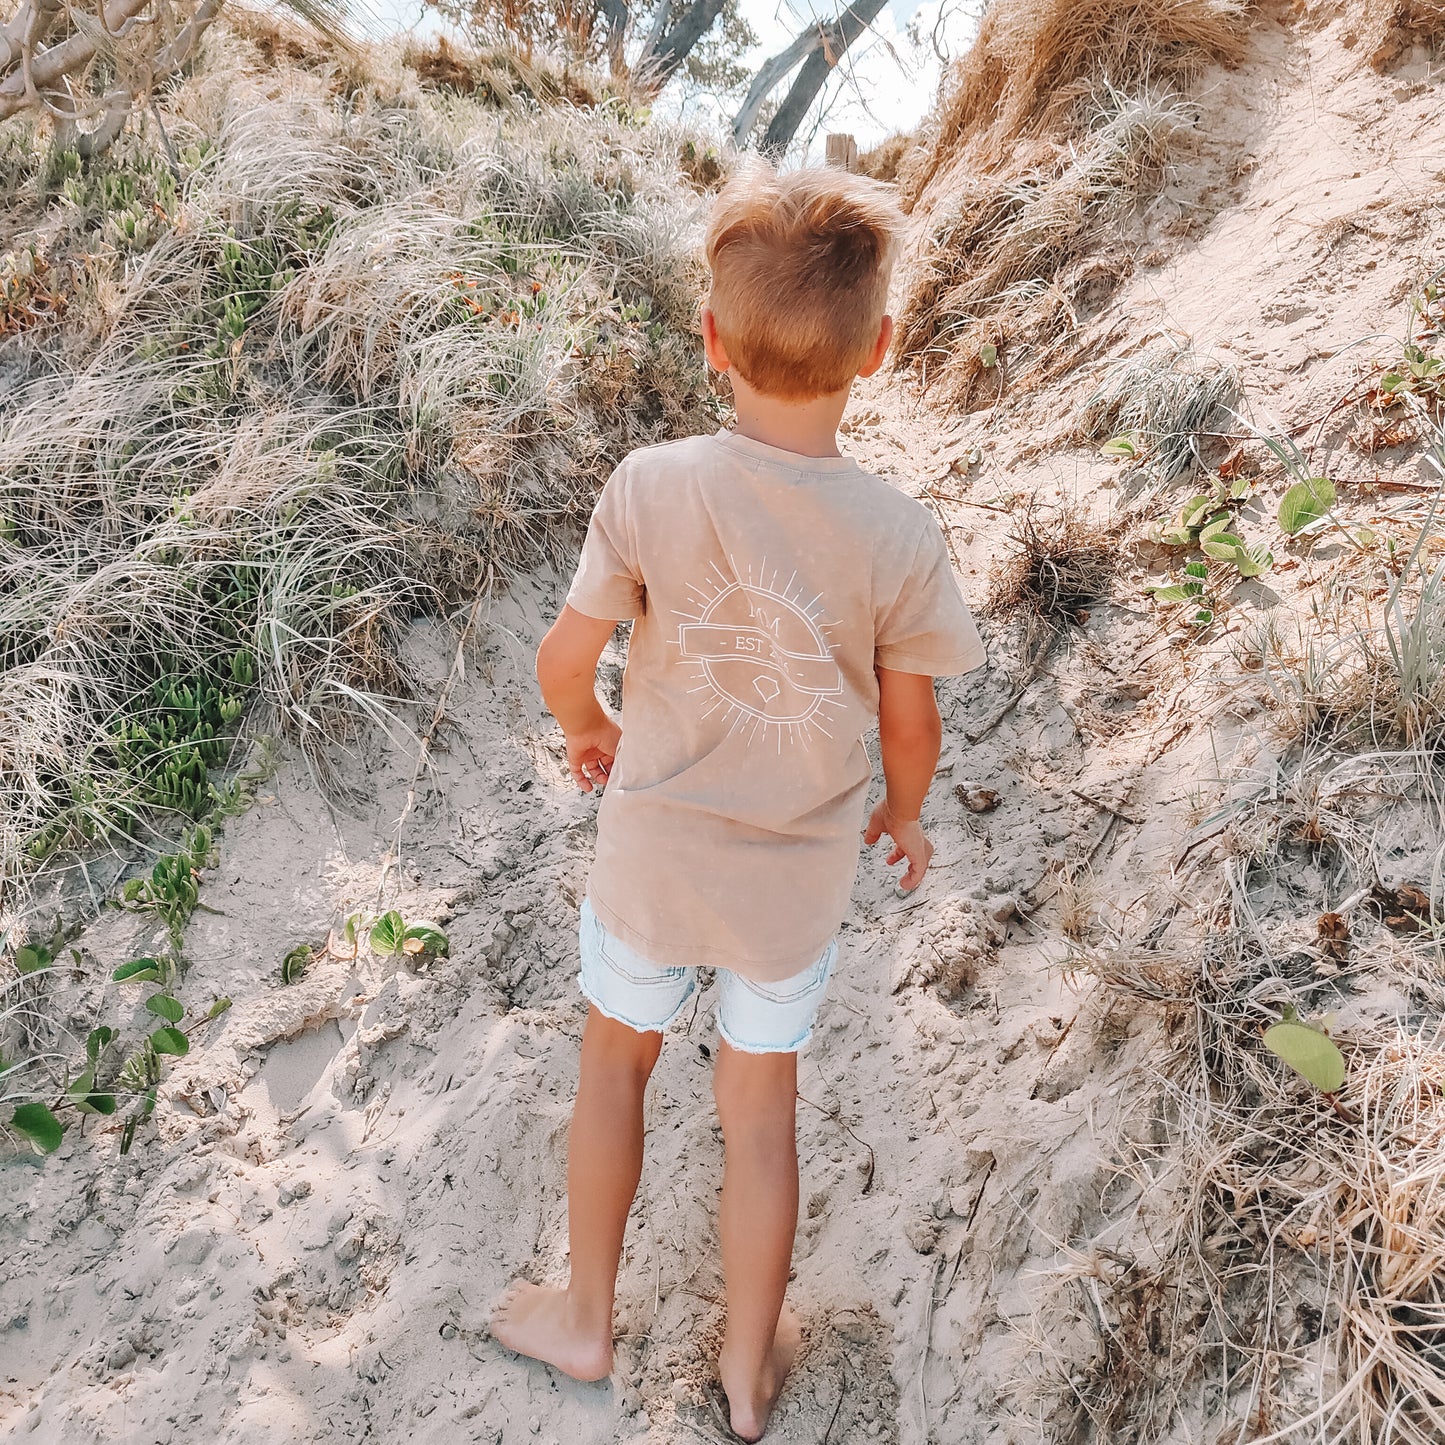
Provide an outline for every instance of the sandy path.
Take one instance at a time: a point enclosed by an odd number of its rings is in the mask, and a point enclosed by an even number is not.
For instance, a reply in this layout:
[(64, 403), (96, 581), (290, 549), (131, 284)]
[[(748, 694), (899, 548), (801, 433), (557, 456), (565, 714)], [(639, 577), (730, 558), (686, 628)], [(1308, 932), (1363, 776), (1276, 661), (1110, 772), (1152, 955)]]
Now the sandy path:
[[(370, 959), (321, 963), (298, 985), (279, 983), (280, 958), (357, 907), (371, 907), (414, 771), (416, 746), (373, 741), (338, 766), (357, 802), (331, 810), (303, 770), (287, 763), (248, 812), (225, 825), (186, 944), (192, 966), (180, 992), (193, 1007), (224, 991), (237, 1003), (170, 1077), (154, 1135), (120, 1160), (112, 1137), (67, 1140), (57, 1158), (0, 1172), (0, 1435), (39, 1442), (579, 1442), (719, 1440), (706, 1392), (721, 1317), (714, 1228), (720, 1147), (710, 1095), (711, 990), (668, 1039), (649, 1102), (649, 1155), (623, 1261), (618, 1370), (612, 1382), (582, 1387), (508, 1355), (486, 1337), (487, 1305), (518, 1268), (552, 1279), (564, 1272), (563, 1147), (583, 1012), (573, 984), (575, 916), (591, 850), (594, 804), (570, 790), (530, 681), (530, 652), (561, 597), (557, 578), (517, 586), (479, 629), (386, 895), (407, 914), (445, 920), (453, 956), (420, 972)], [(1127, 1228), (1139, 1184), (1107, 1167), (1114, 1132), (1159, 1145), (1148, 1062), (1159, 1041), (1152, 1017), (1111, 1012), (1061, 968), (1067, 914), (1103, 901), (1125, 914), (1163, 885), (1194, 820), (1193, 806), (1250, 729), (1191, 679), (1145, 602), (1100, 606), (1007, 712), (1014, 662), (1000, 633), (989, 671), (943, 685), (946, 751), (931, 805), (939, 856), (920, 899), (900, 900), (878, 860), (866, 861), (845, 928), (846, 954), (801, 1077), (802, 1222), (793, 1295), (809, 1334), (774, 1437), (785, 1442), (1071, 1440), (1071, 1416), (1036, 1412), (1095, 1351), (1083, 1289), (1056, 1276)], [(1321, 206), (1292, 230), (1281, 188), (1348, 181), (1338, 205), (1368, 228), (1423, 183), (1433, 91), (1406, 98), (1408, 124), (1378, 137), (1378, 78), (1311, 71), (1316, 52), (1262, 24), (1252, 65), (1208, 94), (1225, 146), (1253, 145), (1257, 167), (1226, 197), (1196, 260), (1143, 268), (1099, 324), (1180, 325), (1245, 359), (1290, 364), (1287, 400), (1312, 401), (1316, 362), (1396, 306), (1401, 275), (1376, 272), (1349, 237), (1323, 254), (1314, 227), (1336, 214)], [(1090, 497), (1109, 468), (1080, 455), (1019, 467), (1010, 454), (1029, 441), (980, 417), (940, 423), (880, 384), (859, 397), (848, 438), (857, 455), (913, 491), (944, 476), (982, 505), (946, 507), (967, 593), (977, 601), (1007, 521), (988, 498), (1039, 484)], [(108, 912), (78, 942), (101, 971), (147, 950), (145, 919)], [(435, 697), (451, 665), (454, 639), (422, 629), (411, 648), (422, 697)], [(1330, 308), (1294, 313), (1325, 255), (1337, 291)], [(982, 469), (961, 482), (948, 465), (975, 444), (987, 449)], [(996, 789), (998, 808), (974, 814), (954, 793)], [(1206, 262), (1218, 302), (1194, 282)], [(1311, 114), (1332, 146), (1310, 146)], [(1322, 120), (1303, 97), (1331, 95)]]
[[(341, 769), (364, 802), (332, 814), (305, 773), (286, 765), (248, 812), (226, 824), (187, 942), (191, 968), (179, 991), (193, 1006), (224, 990), (237, 1005), (171, 1074), (155, 1137), (119, 1160), (112, 1140), (70, 1140), (50, 1163), (0, 1175), (7, 1235), (0, 1315), (9, 1321), (0, 1425), (38, 1441), (282, 1439), (544, 1441), (718, 1438), (705, 1394), (721, 1316), (714, 1227), (720, 1148), (710, 1093), (711, 990), (668, 1040), (651, 1097), (649, 1158), (624, 1260), (618, 1376), (608, 1385), (581, 1387), (508, 1355), (485, 1337), (487, 1304), (518, 1268), (555, 1278), (564, 1271), (563, 1145), (583, 1012), (573, 985), (575, 915), (592, 845), (594, 805), (565, 785), (555, 735), (544, 729), (528, 671), (531, 649), (560, 597), (556, 582), (535, 581), (500, 604), (450, 701), (449, 725), (409, 820), (389, 902), (448, 922), (453, 956), (418, 973), (373, 959), (323, 963), (290, 988), (279, 983), (278, 962), (297, 941), (318, 942), (349, 908), (370, 906), (413, 772), (415, 749), (375, 742)], [(808, 1327), (807, 1349), (779, 1421), (780, 1440), (922, 1439), (925, 1418), (949, 1439), (985, 1438), (979, 1416), (1012, 1368), (1023, 1266), (1094, 1214), (1103, 1180), (1078, 1089), (1087, 1071), (1077, 997), (1049, 967), (1059, 953), (1011, 918), (1055, 858), (1111, 816), (1069, 792), (1085, 764), (1073, 724), (1047, 682), (975, 748), (962, 731), (996, 710), (1000, 684), (988, 674), (944, 685), (950, 735), (933, 806), (939, 853), (923, 899), (900, 900), (878, 859), (866, 863), (845, 932), (847, 960), (802, 1071), (803, 1212), (794, 1295)], [(87, 930), (80, 945), (104, 970), (147, 949), (145, 918), (109, 912)], [(452, 660), (452, 643), (420, 631), (412, 649), (424, 696), (435, 695)], [(998, 789), (998, 810), (975, 817), (952, 794), (961, 783)]]

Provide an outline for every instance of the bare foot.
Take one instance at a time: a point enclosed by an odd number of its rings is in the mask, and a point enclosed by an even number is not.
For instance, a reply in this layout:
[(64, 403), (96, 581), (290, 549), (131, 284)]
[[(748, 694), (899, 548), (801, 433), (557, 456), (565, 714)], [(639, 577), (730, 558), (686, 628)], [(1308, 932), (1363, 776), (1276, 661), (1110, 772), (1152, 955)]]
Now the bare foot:
[(581, 1382), (604, 1379), (611, 1371), (613, 1350), (610, 1328), (604, 1332), (586, 1329), (575, 1320), (567, 1292), (518, 1280), (512, 1285), (494, 1310), (490, 1326), (493, 1337), (514, 1352), (548, 1363)]
[(796, 1315), (785, 1303), (778, 1321), (771, 1356), (758, 1375), (747, 1378), (730, 1369), (725, 1359), (719, 1359), (719, 1374), (728, 1399), (731, 1428), (743, 1441), (754, 1442), (762, 1440), (793, 1363), (801, 1340), (801, 1331)]

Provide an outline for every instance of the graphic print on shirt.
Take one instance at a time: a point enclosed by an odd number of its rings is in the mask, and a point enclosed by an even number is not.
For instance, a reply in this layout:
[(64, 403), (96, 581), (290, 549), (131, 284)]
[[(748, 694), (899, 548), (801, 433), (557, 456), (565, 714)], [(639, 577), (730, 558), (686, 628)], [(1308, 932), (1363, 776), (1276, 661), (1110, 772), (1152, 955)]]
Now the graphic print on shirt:
[(749, 740), (775, 731), (779, 750), (784, 736), (807, 745), (813, 728), (831, 737), (826, 725), (831, 709), (842, 710), (843, 677), (825, 635), (828, 626), (819, 607), (820, 595), (809, 598), (794, 573), (779, 586), (780, 568), (769, 575), (766, 561), (743, 577), (732, 558), (733, 577), (729, 578), (714, 564), (704, 586), (691, 588), (696, 614), (673, 609), (682, 620), (675, 643), (683, 661), (696, 669), (697, 682), (689, 691), (709, 695), (702, 717), (726, 708), (731, 731), (745, 729)]

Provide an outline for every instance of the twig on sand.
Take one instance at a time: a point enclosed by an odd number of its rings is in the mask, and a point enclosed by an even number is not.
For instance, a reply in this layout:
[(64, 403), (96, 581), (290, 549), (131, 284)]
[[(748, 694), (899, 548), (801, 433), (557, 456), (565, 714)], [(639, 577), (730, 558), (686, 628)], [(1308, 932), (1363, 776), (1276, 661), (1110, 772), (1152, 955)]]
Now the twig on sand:
[(439, 692), (431, 720), (422, 738), (403, 808), (397, 823), (392, 844), (383, 858), (377, 888), (376, 905), (379, 909), (384, 901), (386, 884), (390, 873), (400, 861), (404, 827), (415, 804), (419, 779), (428, 762), (435, 738), (444, 720), (452, 689), (465, 670), (465, 649), (474, 631), (482, 609), (490, 600), (493, 575), (490, 565), (458, 639), (450, 671)]
[(819, 1445), (827, 1445), (830, 1439), (841, 1409), (842, 1404), (847, 1392), (847, 1374), (846, 1365), (841, 1365), (840, 1370), (840, 1390), (826, 1430)]
[(870, 1192), (873, 1183), (876, 1166), (876, 1156), (873, 1147), (860, 1137), (847, 1125), (841, 1120), (841, 1105), (837, 1106), (831, 1111), (825, 1109), (799, 1092), (797, 1096), (799, 1100), (820, 1112), (868, 1152), (868, 1162), (861, 1194), (865, 1196)]
[[(918, 1382), (921, 1410), (921, 1439), (926, 1442), (932, 1439), (928, 1418), (928, 1406), (925, 1375), (928, 1358), (931, 1351), (931, 1340), (934, 1315), (938, 1304), (938, 1285), (948, 1261), (947, 1253), (940, 1253), (936, 1258), (935, 1267), (928, 1294), (919, 1364)], [(962, 1249), (961, 1245), (955, 1260), (955, 1278), (957, 1262), (961, 1257)], [(948, 1285), (950, 1290), (953, 1281), (951, 1277)]]
[(998, 709), (975, 728), (965, 730), (965, 736), (970, 744), (977, 744), (995, 730), (1012, 711), (1039, 675), (1042, 669), (1036, 665), (1028, 671), (1015, 690)]

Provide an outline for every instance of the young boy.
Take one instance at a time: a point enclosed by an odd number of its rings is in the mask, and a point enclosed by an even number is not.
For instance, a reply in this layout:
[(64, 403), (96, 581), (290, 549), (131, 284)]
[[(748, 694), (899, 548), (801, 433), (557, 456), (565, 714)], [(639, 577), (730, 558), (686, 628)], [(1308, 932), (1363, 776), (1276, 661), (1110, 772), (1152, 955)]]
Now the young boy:
[[(923, 881), (933, 849), (918, 820), (938, 759), (941, 731), (932, 677), (968, 671), (984, 659), (977, 633), (950, 569), (942, 535), (925, 508), (839, 454), (836, 433), (853, 380), (880, 367), (893, 333), (885, 302), (900, 218), (880, 185), (830, 169), (779, 175), (761, 165), (741, 172), (718, 196), (706, 237), (713, 284), (701, 323), (708, 362), (732, 379), (736, 427), (632, 453), (602, 490), (564, 611), (539, 648), (537, 673), (546, 703), (564, 730), (571, 775), (584, 791), (604, 785), (595, 861), (581, 923), (581, 990), (590, 1003), (569, 1147), (570, 1281), (564, 1290), (517, 1283), (499, 1306), (491, 1328), (501, 1343), (587, 1381), (610, 1373), (614, 1290), (625, 1226), (643, 1162), (643, 1094), (666, 1030), (693, 991), (697, 965), (715, 967), (720, 991), (715, 1091), (726, 1151), (719, 1222), (728, 1319), (718, 1367), (736, 1434), (761, 1439), (797, 1349), (800, 1327), (785, 1305), (799, 1189), (795, 1136), (797, 1052), (808, 1040), (838, 950), (834, 939), (854, 882), (870, 768), (862, 737), (877, 718), (886, 790), (862, 833), (869, 845), (888, 835), (907, 890)], [(620, 728), (595, 695), (595, 666), (617, 623), (632, 624)]]

